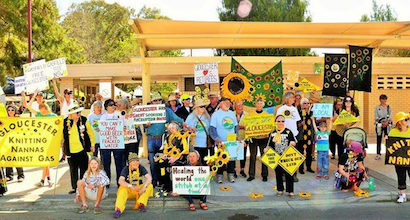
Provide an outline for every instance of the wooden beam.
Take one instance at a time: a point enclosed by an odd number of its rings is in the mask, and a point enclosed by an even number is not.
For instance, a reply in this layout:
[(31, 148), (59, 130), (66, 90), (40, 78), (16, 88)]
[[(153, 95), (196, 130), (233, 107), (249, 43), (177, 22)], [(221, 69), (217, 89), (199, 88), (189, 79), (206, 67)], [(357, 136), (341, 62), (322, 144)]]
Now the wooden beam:
[[(404, 36), (399, 36), (402, 33), (407, 31), (410, 30), (410, 24), (408, 24), (404, 26), (393, 31), (389, 33), (389, 35), (393, 35), (401, 37), (400, 38), (400, 39)], [(383, 43), (386, 39), (383, 40), (379, 39), (369, 44), (369, 47), (375, 47), (377, 49), (375, 54), (374, 52), (374, 56), (378, 51), (379, 46)]]

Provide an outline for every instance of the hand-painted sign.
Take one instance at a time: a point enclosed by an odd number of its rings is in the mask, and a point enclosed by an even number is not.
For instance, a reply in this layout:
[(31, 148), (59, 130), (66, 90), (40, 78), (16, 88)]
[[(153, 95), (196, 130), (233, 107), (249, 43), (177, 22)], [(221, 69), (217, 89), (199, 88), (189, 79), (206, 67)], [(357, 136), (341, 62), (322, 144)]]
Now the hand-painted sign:
[(124, 143), (124, 128), (123, 121), (121, 120), (100, 120), (98, 126), (99, 124), (100, 144), (100, 148), (103, 149), (123, 149), (125, 148)]
[(194, 77), (195, 77), (194, 81), (195, 85), (199, 85), (207, 83), (219, 83), (218, 64), (216, 63), (207, 63), (203, 64), (196, 64), (194, 68)]
[(210, 171), (209, 166), (174, 166), (171, 168), (172, 178), (173, 192), (182, 195), (210, 195), (211, 192), (210, 187)]
[(135, 106), (133, 109), (133, 116), (135, 124), (147, 124), (148, 122), (153, 123), (165, 123), (166, 121), (166, 116), (165, 107), (164, 103), (159, 105), (151, 105)]

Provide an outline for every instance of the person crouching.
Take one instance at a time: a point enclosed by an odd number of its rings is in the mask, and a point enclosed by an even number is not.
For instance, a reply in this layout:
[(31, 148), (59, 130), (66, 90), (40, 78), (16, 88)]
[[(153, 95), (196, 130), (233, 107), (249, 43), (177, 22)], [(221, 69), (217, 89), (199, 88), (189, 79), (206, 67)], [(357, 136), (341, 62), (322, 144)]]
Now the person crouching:
[[(119, 180), (119, 184), (120, 186), (117, 192), (117, 197), (116, 201), (115, 206), (114, 218), (119, 218), (125, 209), (127, 199), (137, 199), (133, 210), (138, 210), (145, 213), (149, 197), (153, 197), (153, 185), (151, 184), (152, 178), (145, 168), (140, 164), (138, 156), (136, 153), (130, 153), (128, 158), (129, 162), (129, 166), (124, 167), (121, 173)], [(142, 181), (145, 176), (145, 183)]]

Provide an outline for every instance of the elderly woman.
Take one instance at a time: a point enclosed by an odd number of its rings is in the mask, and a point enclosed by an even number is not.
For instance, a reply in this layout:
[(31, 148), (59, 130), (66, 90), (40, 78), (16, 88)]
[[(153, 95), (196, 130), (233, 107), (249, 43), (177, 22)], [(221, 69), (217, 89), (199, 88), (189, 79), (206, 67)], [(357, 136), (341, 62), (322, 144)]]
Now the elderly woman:
[[(409, 127), (408, 122), (410, 118), (410, 115), (403, 112), (398, 112), (394, 117), (394, 119), (395, 127), (390, 131), (388, 136), (391, 137), (397, 137), (410, 138), (410, 131)], [(395, 170), (397, 175), (398, 183), (398, 189), (400, 190), (399, 197), (397, 201), (399, 203), (403, 203), (407, 201), (406, 194), (406, 171), (409, 178), (410, 176), (410, 167), (401, 166), (395, 165)]]
[(277, 110), (277, 115), (283, 115), (285, 118), (285, 127), (290, 130), (291, 130), (295, 138), (298, 134), (297, 123), (301, 119), (298, 111), (296, 107), (292, 106), (295, 102), (295, 98), (292, 92), (286, 92), (284, 95), (283, 101), (283, 105)]
[[(247, 180), (247, 181), (251, 181), (255, 179), (255, 172), (256, 158), (258, 150), (259, 148), (260, 155), (262, 155), (266, 146), (267, 146), (268, 138), (266, 135), (258, 137), (255, 137), (249, 140), (250, 157), (249, 172), (249, 176)], [(256, 109), (254, 113), (255, 114), (260, 114), (264, 113), (263, 108), (265, 104), (263, 100), (260, 99), (256, 101)], [(263, 163), (261, 163), (262, 167), (261, 171), (262, 181), (265, 182), (268, 180), (268, 167)]]
[[(314, 127), (313, 123), (314, 123), (313, 113), (311, 110), (311, 104), (307, 98), (301, 98), (301, 107), (299, 112), (301, 119), (298, 123), (299, 131), (297, 147), (303, 155), (306, 150), (306, 167), (308, 172), (314, 173), (311, 167), (312, 161), (312, 154), (314, 142)], [(304, 164), (303, 162), (299, 168), (299, 174), (304, 174)]]
[[(282, 155), (289, 146), (296, 146), (296, 140), (291, 130), (285, 127), (285, 116), (281, 115), (277, 115), (275, 119), (276, 129), (269, 134), (268, 146), (275, 150), (278, 154)], [(289, 197), (294, 198), (294, 182), (292, 176), (284, 170), (280, 165), (275, 168), (276, 177), (277, 191), (277, 196), (279, 197), (283, 195), (284, 188), (283, 181), (283, 175), (285, 175), (286, 185), (286, 191)], [(265, 147), (264, 151), (265, 153), (269, 150)]]
[[(9, 117), (19, 117), (17, 110), (17, 108), (13, 105), (8, 105), (6, 109)], [(23, 169), (22, 167), (16, 167), (17, 173), (18, 174), (17, 178), (18, 182), (23, 182), (24, 178), (24, 174)], [(7, 167), (6, 170), (6, 177), (7, 181), (12, 181), (13, 179), (13, 168), (11, 167)]]
[(103, 103), (100, 101), (96, 101), (92, 104), (91, 108), (93, 109), (92, 113), (88, 116), (89, 123), (91, 124), (94, 131), (95, 145), (95, 150), (93, 154), (93, 156), (97, 157), (100, 149), (100, 141), (99, 130), (98, 125), (99, 127), (99, 121), (102, 115), (102, 107)]
[(210, 117), (206, 110), (206, 103), (202, 102), (204, 101), (200, 99), (196, 101), (193, 112), (188, 116), (186, 122), (189, 130), (195, 133), (195, 140), (194, 149), (199, 152), (201, 163), (205, 165), (204, 159), (208, 154), (208, 142), (207, 140), (209, 136), (208, 132), (210, 123)]
[[(193, 199), (199, 199), (199, 205), (202, 210), (208, 210), (208, 207), (206, 203), (207, 196), (205, 195), (203, 195), (197, 196), (188, 195), (183, 197), (187, 200), (188, 200), (189, 204), (189, 208), (191, 211), (195, 211), (196, 209), (195, 205), (194, 204)], [(187, 159), (188, 159), (186, 167), (187, 166), (202, 166), (202, 164), (199, 157), (200, 157), (198, 151), (192, 151), (194, 152), (190, 152)]]

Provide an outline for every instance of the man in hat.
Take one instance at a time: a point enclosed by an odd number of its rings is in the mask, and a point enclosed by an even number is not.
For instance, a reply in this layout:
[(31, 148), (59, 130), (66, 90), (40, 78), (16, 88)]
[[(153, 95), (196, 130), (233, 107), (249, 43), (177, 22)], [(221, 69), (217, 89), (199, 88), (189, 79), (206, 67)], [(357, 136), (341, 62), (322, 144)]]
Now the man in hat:
[[(147, 133), (146, 131), (147, 136), (148, 158), (150, 162), (150, 167), (152, 178), (153, 179), (152, 184), (156, 187), (158, 180), (154, 167), (154, 162), (155, 164), (154, 157), (156, 153), (158, 153), (162, 145), (162, 136), (165, 131), (165, 123), (152, 123), (148, 122), (145, 126), (147, 127)], [(165, 108), (166, 114), (166, 123), (176, 122), (182, 125), (186, 125), (184, 121), (180, 118), (169, 108)], [(162, 96), (158, 93), (154, 93), (151, 97), (151, 105), (157, 105), (162, 104)]]
[(191, 100), (188, 94), (183, 94), (181, 97), (181, 98), (183, 105), (175, 112), (177, 116), (181, 118), (185, 121), (190, 113), (192, 112), (192, 108), (190, 107), (191, 101)]
[(210, 116), (212, 116), (212, 115), (216, 110), (218, 106), (219, 102), (219, 98), (217, 93), (215, 92), (210, 92), (208, 96), (208, 98), (210, 102), (210, 103), (206, 108), (207, 111)]
[(71, 104), (73, 103), (73, 99), (72, 96), (73, 92), (69, 89), (68, 88), (64, 90), (63, 95), (61, 95), (57, 87), (56, 83), (56, 79), (55, 78), (51, 81), (53, 81), (53, 86), (55, 94), (56, 97), (59, 102), (60, 106), (60, 114), (65, 117), (67, 117), (68, 113), (68, 109)]
[(145, 213), (148, 199), (153, 196), (153, 186), (151, 183), (152, 179), (151, 175), (147, 172), (146, 168), (141, 165), (139, 161), (138, 155), (135, 153), (130, 153), (128, 157), (129, 165), (123, 168), (119, 181), (120, 186), (117, 192), (117, 197), (116, 201), (115, 206), (114, 218), (119, 218), (124, 211), (126, 206), (126, 201), (129, 199), (137, 199), (133, 210), (138, 210)]
[(69, 168), (70, 166), (71, 183), (72, 189), (69, 194), (75, 193), (77, 188), (77, 182), (79, 178), (79, 170), (81, 179), (88, 167), (88, 157), (87, 152), (94, 152), (95, 141), (94, 132), (91, 126), (86, 117), (81, 116), (81, 112), (84, 108), (78, 105), (73, 103), (68, 109), (68, 117), (64, 121), (63, 135), (64, 137), (64, 153), (68, 158)]

